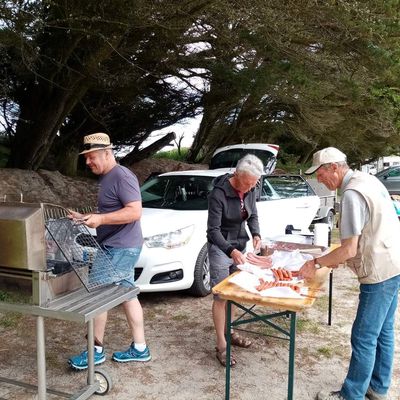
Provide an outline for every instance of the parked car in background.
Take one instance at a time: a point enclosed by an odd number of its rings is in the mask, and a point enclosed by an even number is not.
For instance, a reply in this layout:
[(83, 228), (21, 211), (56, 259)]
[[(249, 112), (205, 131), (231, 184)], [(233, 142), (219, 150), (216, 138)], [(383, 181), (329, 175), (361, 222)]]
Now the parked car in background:
[[(227, 172), (224, 168), (214, 170), (201, 170), (181, 171), (166, 173), (149, 179), (141, 187), (143, 210), (141, 222), (144, 238), (144, 244), (141, 255), (135, 268), (136, 282), (142, 292), (169, 291), (188, 289), (196, 296), (206, 296), (210, 291), (210, 279), (206, 240), (208, 194), (212, 190), (214, 178)], [(306, 233), (320, 205), (320, 200), (306, 181), (300, 176), (290, 175), (278, 176), (264, 174), (256, 187), (257, 195), (257, 206), (262, 237), (272, 237), (285, 234), (287, 226), (292, 226), (297, 230)]]
[(390, 194), (399, 195), (400, 195), (400, 166), (393, 166), (376, 173), (375, 175), (383, 184), (386, 187)]
[(320, 206), (315, 217), (314, 216), (313, 224), (318, 223), (327, 223), (329, 226), (331, 231), (333, 230), (335, 223), (335, 215), (338, 208), (337, 200), (336, 191), (332, 191), (327, 188), (323, 183), (318, 182), (316, 178), (308, 178), (307, 181), (310, 185), (314, 191), (320, 198)]

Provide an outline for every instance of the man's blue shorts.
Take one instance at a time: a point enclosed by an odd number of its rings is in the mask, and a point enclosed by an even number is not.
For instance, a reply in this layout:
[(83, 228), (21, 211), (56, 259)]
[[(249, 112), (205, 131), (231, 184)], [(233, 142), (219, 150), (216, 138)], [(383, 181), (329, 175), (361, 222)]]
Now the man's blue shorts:
[[(135, 287), (134, 280), (134, 268), (139, 258), (141, 252), (141, 248), (116, 248), (108, 246), (102, 246), (103, 254), (97, 254), (93, 263), (90, 280), (92, 282), (98, 282), (102, 284), (109, 284), (113, 283), (119, 285), (127, 287)], [(110, 268), (104, 268), (110, 263), (104, 261), (104, 254), (106, 255), (108, 260), (112, 263), (114, 269), (110, 271)]]

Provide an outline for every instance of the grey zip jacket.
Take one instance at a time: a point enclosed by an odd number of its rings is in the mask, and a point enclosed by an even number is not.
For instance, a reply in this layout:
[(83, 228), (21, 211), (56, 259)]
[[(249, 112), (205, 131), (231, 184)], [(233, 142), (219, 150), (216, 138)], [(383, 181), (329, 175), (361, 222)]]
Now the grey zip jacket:
[(256, 193), (254, 189), (244, 194), (244, 205), (248, 215), (247, 219), (243, 220), (241, 215), (239, 195), (231, 185), (229, 179), (233, 174), (227, 174), (217, 177), (214, 181), (214, 187), (208, 198), (208, 209), (207, 238), (208, 242), (218, 246), (226, 255), (230, 256), (231, 252), (235, 249), (242, 251), (246, 248), (246, 242), (250, 239), (245, 229), (246, 222), (253, 237), (257, 236), (261, 237), (260, 233), (256, 204)]

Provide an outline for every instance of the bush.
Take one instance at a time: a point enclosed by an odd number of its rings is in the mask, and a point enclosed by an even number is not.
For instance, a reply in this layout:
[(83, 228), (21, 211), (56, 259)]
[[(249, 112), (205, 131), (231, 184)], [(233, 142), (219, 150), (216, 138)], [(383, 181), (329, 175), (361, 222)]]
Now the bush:
[(7, 147), (1, 144), (0, 145), (0, 168), (4, 168), (6, 166), (10, 153), (10, 149)]

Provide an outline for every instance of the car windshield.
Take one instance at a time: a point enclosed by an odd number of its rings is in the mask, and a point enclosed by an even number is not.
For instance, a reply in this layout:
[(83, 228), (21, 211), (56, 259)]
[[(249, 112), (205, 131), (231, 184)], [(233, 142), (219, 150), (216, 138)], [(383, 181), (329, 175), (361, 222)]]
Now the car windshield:
[(208, 206), (207, 197), (213, 186), (212, 182), (215, 177), (207, 176), (200, 176), (173, 175), (169, 176), (157, 176), (144, 183), (141, 188), (142, 202), (144, 208), (156, 208), (180, 210), (207, 210)]

